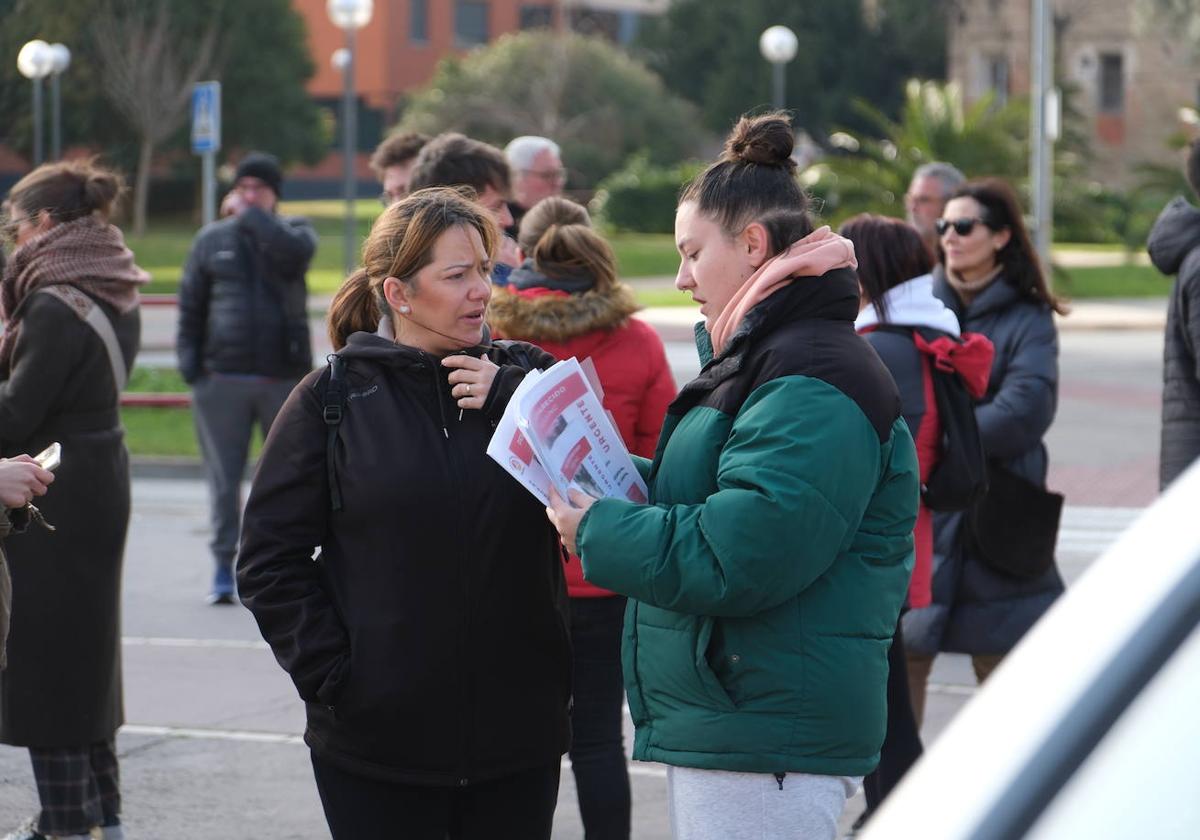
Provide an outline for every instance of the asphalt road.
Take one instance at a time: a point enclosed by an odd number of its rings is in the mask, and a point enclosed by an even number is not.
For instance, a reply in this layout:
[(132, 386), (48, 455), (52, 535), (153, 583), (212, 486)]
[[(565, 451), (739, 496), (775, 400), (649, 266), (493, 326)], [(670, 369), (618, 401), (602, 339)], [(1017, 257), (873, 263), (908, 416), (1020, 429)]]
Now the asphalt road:
[[(124, 597), (124, 654), (128, 724), (119, 735), (127, 828), (130, 838), (184, 840), (204, 838), (327, 838), (301, 735), (302, 709), (292, 687), (260, 639), (248, 613), (240, 608), (213, 608), (202, 602), (208, 579), (206, 507), (203, 486), (195, 480), (140, 479), (134, 482), (134, 509), (127, 555)], [(1068, 580), (1075, 579), (1155, 494), (1162, 335), (1144, 331), (1087, 331), (1063, 333), (1061, 398), (1058, 419), (1049, 436), (1052, 461), (1051, 485), (1067, 493), (1068, 504), (1059, 544), (1059, 561)], [(963, 657), (943, 656), (935, 665), (924, 734), (931, 741), (974, 692), (969, 663)], [(634, 794), (634, 837), (643, 840), (667, 839), (664, 768), (639, 763), (631, 765)], [(37, 809), (26, 752), (0, 746), (0, 833)], [(554, 837), (565, 840), (582, 837), (569, 769), (564, 772)], [(667, 349), (680, 384), (696, 370), (690, 347), (672, 341)], [(856, 797), (842, 820), (847, 825), (862, 806)]]

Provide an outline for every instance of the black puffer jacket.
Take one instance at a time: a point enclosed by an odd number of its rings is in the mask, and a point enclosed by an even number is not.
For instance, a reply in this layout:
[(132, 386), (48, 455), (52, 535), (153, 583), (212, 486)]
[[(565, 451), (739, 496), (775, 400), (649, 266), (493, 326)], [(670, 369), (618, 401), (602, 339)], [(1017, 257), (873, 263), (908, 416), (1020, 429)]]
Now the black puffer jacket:
[(1169, 301), (1164, 347), (1164, 378), (1160, 465), (1160, 481), (1163, 489), (1200, 456), (1200, 211), (1178, 196), (1165, 208), (1156, 222), (1148, 241), (1148, 251), (1155, 266), (1165, 275), (1177, 275)]
[[(322, 416), (328, 371), (314, 371), (291, 393), (268, 435), (245, 513), (238, 573), (240, 595), (307, 705), (306, 741), (318, 755), (356, 774), (414, 784), (459, 786), (558, 762), (569, 741), (570, 648), (566, 629), (562, 555), (542, 506), (484, 453), (495, 423), (529, 363), (548, 368), (554, 358), (524, 343), (526, 360), (501, 347), (489, 354), (501, 367), (483, 411), (460, 411), (450, 395), (446, 369), (428, 354), (372, 334), (355, 333), (344, 350), (349, 391), (334, 458), (345, 509), (331, 513), (326, 456), (327, 427)], [(319, 545), (321, 561), (310, 559)]]
[(312, 368), (307, 313), (306, 273), (317, 244), (316, 232), (306, 219), (277, 216), (252, 206), (240, 215), (210, 224), (198, 234), (184, 268), (179, 291), (179, 319), (176, 345), (180, 373), (189, 384), (209, 372), (249, 374), (283, 378), (300, 377)]

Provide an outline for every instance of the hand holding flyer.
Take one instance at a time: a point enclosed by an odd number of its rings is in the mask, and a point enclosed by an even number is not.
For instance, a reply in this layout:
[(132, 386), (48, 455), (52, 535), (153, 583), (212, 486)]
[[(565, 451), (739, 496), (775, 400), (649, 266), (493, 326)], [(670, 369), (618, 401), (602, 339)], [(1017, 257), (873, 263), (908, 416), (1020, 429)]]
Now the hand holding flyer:
[(488, 454), (544, 503), (548, 504), (551, 483), (565, 499), (571, 487), (598, 498), (615, 497), (640, 502), (648, 501), (647, 489), (636, 469), (623, 442), (578, 361), (573, 358), (558, 363), (544, 372), (534, 371), (527, 375), (512, 397), (488, 447)]

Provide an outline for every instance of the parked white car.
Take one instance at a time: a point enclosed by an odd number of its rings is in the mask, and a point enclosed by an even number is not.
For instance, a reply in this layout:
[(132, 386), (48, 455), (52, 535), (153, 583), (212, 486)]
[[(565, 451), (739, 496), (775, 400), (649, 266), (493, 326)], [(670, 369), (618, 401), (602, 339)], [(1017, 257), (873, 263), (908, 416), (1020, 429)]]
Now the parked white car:
[(858, 837), (862, 840), (1076, 840), (1126, 839), (1189, 840), (1200, 838), (1200, 466), (1195, 465), (1169, 488), (1047, 613), (941, 735)]

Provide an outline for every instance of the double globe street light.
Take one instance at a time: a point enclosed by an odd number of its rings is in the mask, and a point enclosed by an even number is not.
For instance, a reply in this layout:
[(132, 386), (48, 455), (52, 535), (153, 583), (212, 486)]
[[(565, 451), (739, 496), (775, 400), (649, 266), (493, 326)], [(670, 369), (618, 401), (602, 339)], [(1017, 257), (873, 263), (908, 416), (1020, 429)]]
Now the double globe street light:
[(57, 159), (61, 156), (61, 115), (60, 76), (70, 65), (70, 50), (61, 43), (49, 44), (39, 38), (26, 43), (19, 52), (17, 62), (19, 72), (33, 83), (33, 162), (35, 166), (43, 162), (43, 104), (42, 81), (48, 75), (51, 79), (52, 119), (52, 158)]
[(355, 37), (357, 30), (368, 24), (373, 14), (373, 0), (327, 0), (327, 12), (331, 21), (345, 32), (345, 50), (335, 64), (341, 64), (343, 75), (343, 103), (342, 107), (344, 194), (346, 205), (344, 244), (346, 277), (353, 271), (356, 260), (356, 223), (354, 207), (356, 188), (355, 162), (357, 141), (357, 113), (354, 78), (355, 56)]

